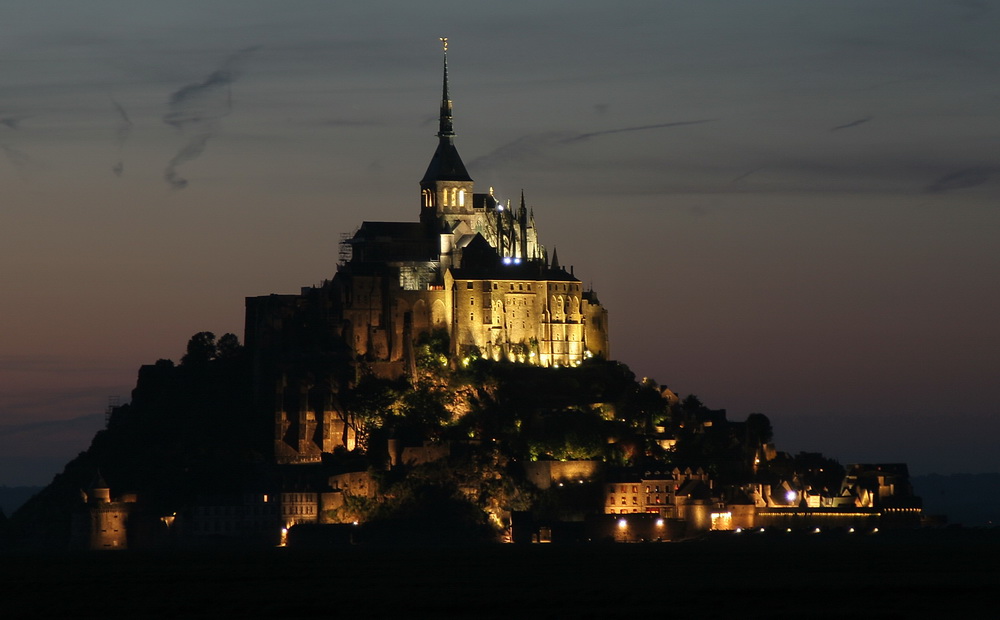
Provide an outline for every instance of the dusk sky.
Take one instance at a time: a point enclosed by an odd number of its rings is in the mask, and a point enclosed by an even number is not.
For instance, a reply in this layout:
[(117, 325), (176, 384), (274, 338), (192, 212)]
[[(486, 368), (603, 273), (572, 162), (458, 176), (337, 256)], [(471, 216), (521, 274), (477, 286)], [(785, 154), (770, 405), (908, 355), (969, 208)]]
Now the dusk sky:
[(366, 220), (417, 221), (420, 180), (436, 145), (441, 69), (440, 36), (447, 36), (458, 148), (479, 190), (515, 199), (522, 190), (535, 213), (541, 242), (593, 289), (610, 312), (612, 356), (684, 396), (692, 393), (737, 421), (756, 411), (771, 417), (779, 451), (820, 451), (843, 462), (908, 462), (912, 474), (1000, 471), (1000, 381), (1000, 2), (969, 0), (542, 2), (366, 2), (217, 0), (159, 2), (8, 0), (0, 15), (0, 484), (45, 484), (101, 428), (109, 395), (128, 401), (140, 365), (179, 357), (196, 331), (243, 334), (244, 297), (297, 291), (335, 275), (339, 240)]

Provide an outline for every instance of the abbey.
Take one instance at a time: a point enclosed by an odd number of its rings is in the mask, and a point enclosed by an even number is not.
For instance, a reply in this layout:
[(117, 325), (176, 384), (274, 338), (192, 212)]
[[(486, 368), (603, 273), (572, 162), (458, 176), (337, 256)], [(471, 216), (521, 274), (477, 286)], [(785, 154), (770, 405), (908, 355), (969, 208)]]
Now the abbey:
[(527, 208), (522, 191), (518, 206), (498, 199), (492, 190), (479, 194), (456, 148), (448, 76), (446, 39), (437, 147), (420, 183), (419, 219), (412, 222), (365, 221), (351, 238), (344, 241), (336, 276), (321, 286), (304, 288), (299, 295), (273, 295), (246, 299), (246, 344), (255, 354), (255, 398), (260, 406), (274, 412), (276, 460), (280, 463), (313, 463), (338, 446), (354, 448), (350, 420), (338, 405), (337, 390), (356, 380), (362, 369), (389, 379), (415, 371), (414, 342), (429, 334), (446, 334), (453, 363), (479, 356), (550, 367), (578, 364), (590, 356), (609, 356), (608, 315), (592, 290), (585, 290), (573, 273), (562, 268), (553, 249), (551, 257), (539, 240), (532, 211)]

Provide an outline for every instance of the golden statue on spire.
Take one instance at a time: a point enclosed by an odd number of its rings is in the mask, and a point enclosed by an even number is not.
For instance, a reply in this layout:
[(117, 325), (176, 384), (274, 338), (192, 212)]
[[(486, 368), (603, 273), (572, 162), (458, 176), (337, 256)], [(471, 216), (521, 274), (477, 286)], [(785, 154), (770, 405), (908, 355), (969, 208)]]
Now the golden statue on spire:
[(448, 49), (448, 38), (446, 37), (439, 37), (439, 40), (442, 42), (443, 46), (443, 50), (446, 54), (447, 53)]

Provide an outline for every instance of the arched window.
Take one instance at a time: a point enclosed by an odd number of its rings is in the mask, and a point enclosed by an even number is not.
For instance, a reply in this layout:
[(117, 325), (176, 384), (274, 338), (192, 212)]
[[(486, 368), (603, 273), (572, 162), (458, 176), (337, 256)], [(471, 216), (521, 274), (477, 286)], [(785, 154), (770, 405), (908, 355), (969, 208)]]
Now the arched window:
[(465, 206), (465, 190), (461, 188), (458, 192), (458, 206)]

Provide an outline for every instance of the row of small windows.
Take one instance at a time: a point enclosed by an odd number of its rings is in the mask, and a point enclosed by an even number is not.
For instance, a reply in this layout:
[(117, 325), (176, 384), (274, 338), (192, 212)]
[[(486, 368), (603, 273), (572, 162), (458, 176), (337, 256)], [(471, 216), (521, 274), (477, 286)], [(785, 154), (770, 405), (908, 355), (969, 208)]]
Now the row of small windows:
[[(465, 189), (453, 188), (445, 188), (442, 192), (442, 206), (457, 206), (461, 207), (465, 206), (466, 197), (466, 193)], [(422, 193), (425, 207), (433, 207), (433, 195), (431, 191), (425, 189)]]
[[(647, 495), (646, 498), (646, 504), (664, 504), (663, 500), (660, 495), (653, 496)], [(609, 497), (608, 505), (613, 506), (617, 504), (616, 500), (614, 495)], [(619, 503), (623, 506), (628, 505), (627, 497), (622, 496)], [(631, 496), (631, 505), (638, 505), (638, 496)]]
[[(639, 485), (630, 485), (622, 484), (620, 487), (620, 493), (624, 494), (629, 493), (629, 486), (631, 486), (631, 493), (635, 494), (638, 493)], [(661, 488), (659, 484), (651, 486), (647, 484), (645, 487), (645, 493), (661, 493)], [(609, 493), (616, 493), (616, 485), (609, 485)], [(664, 493), (668, 489), (667, 485), (663, 485)]]
[[(550, 284), (548, 288), (552, 291), (579, 291), (579, 284)], [(532, 291), (532, 285), (529, 283), (518, 283), (516, 286), (516, 291)], [(466, 286), (468, 290), (473, 290), (475, 285), (474, 281), (467, 281)], [(492, 282), (492, 290), (499, 290), (500, 284), (496, 282)], [(509, 291), (514, 291), (515, 287), (515, 283), (508, 283), (507, 286)]]

